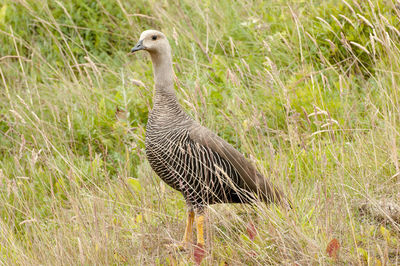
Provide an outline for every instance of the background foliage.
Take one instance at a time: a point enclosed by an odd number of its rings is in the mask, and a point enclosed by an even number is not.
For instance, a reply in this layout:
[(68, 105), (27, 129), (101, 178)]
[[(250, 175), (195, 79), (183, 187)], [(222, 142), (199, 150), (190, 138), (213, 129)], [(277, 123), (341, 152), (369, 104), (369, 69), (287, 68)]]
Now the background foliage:
[[(302, 264), (321, 263), (398, 264), (400, 259), (399, 223), (392, 219), (377, 220), (361, 211), (364, 203), (377, 208), (384, 218), (389, 217), (379, 202), (398, 201), (400, 197), (399, 166), (399, 36), (399, 4), (388, 0), (360, 1), (179, 1), (55, 1), (1, 0), (0, 6), (0, 160), (0, 261), (9, 264), (174, 264), (193, 263), (191, 254), (177, 253), (169, 247), (183, 235), (185, 204), (180, 195), (163, 184), (150, 169), (144, 154), (144, 129), (151, 104), (153, 82), (151, 63), (145, 54), (127, 55), (143, 30), (151, 28), (163, 31), (169, 38), (173, 50), (178, 96), (185, 109), (204, 125), (212, 129), (251, 158), (262, 172), (282, 187), (296, 205), (292, 213), (283, 213), (276, 207), (257, 206), (256, 210), (246, 206), (212, 206), (209, 211), (209, 249), (205, 264), (298, 263)], [(258, 235), (253, 242), (247, 238), (245, 225), (250, 218), (257, 222)], [(327, 244), (336, 237), (341, 245), (339, 257), (335, 258), (326, 253)]]

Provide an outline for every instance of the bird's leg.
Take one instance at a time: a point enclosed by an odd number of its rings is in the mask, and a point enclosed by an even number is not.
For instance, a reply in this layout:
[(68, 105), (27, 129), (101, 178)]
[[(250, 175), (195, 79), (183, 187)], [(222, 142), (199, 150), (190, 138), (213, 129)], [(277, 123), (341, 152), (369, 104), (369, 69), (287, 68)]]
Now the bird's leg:
[(197, 237), (197, 245), (194, 246), (194, 253), (193, 253), (195, 261), (197, 265), (200, 265), (202, 261), (206, 254), (205, 250), (204, 231), (204, 222), (205, 218), (203, 209), (200, 211), (196, 211), (196, 217)]
[(204, 214), (203, 212), (199, 212), (197, 213), (196, 214), (196, 218), (197, 236), (197, 244), (202, 247), (204, 247), (205, 243), (204, 238), (204, 221), (205, 219)]
[(182, 245), (185, 246), (192, 241), (193, 229), (193, 225), (195, 213), (194, 213), (193, 209), (189, 209), (187, 213), (186, 227), (185, 230), (184, 236), (182, 241)]

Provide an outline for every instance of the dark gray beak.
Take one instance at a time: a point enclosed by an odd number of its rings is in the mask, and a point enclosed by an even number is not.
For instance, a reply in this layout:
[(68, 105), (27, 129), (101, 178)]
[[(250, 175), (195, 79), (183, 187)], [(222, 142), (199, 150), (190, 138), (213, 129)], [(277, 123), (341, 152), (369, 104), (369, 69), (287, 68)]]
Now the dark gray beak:
[(144, 50), (145, 48), (143, 45), (143, 40), (141, 40), (136, 44), (137, 45), (133, 47), (130, 52), (133, 53), (140, 50)]

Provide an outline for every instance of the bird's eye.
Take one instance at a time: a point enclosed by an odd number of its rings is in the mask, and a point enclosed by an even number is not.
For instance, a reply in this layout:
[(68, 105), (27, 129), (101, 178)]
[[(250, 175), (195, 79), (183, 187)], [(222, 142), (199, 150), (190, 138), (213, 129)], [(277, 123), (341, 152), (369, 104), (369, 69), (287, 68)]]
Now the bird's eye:
[(152, 40), (157, 40), (157, 35), (153, 35), (152, 38)]

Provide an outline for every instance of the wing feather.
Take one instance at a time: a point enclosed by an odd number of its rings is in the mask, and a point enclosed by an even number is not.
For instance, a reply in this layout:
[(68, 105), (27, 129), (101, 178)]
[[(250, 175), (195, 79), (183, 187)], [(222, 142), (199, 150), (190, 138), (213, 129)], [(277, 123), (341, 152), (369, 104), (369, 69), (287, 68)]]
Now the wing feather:
[(189, 135), (192, 140), (211, 149), (216, 152), (234, 166), (234, 167), (239, 174), (250, 191), (256, 194), (264, 201), (268, 203), (273, 202), (279, 202), (288, 204), (290, 207), (290, 203), (284, 197), (283, 193), (261, 174), (257, 170), (240, 152), (227, 142), (208, 129), (196, 123), (189, 131)]

